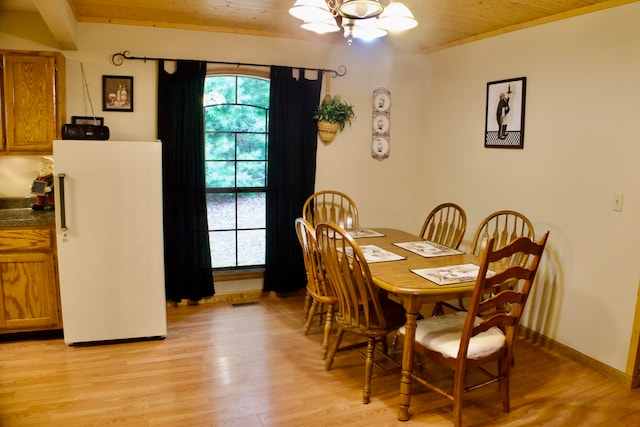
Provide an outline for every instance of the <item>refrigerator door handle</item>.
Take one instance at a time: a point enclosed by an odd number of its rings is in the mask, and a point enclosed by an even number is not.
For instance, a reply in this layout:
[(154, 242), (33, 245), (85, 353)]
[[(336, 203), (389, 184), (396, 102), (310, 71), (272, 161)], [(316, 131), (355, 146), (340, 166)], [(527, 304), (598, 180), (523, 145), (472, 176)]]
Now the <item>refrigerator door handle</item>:
[(65, 174), (61, 172), (58, 176), (59, 200), (58, 207), (60, 211), (60, 227), (61, 231), (67, 231), (68, 229), (66, 223), (66, 218), (65, 207), (66, 209), (65, 200), (65, 191), (64, 182)]

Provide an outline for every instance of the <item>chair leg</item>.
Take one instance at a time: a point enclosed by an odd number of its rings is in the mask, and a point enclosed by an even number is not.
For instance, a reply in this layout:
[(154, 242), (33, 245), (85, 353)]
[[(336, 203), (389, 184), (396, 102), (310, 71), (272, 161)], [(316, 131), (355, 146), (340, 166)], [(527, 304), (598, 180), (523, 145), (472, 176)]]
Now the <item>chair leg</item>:
[[(386, 355), (390, 354), (389, 353), (389, 350), (387, 338), (386, 336), (381, 339), (382, 349), (383, 353)], [(374, 344), (375, 346), (375, 341)]]
[(365, 378), (363, 392), (363, 403), (366, 404), (370, 403), (371, 389), (371, 382), (373, 369), (374, 355), (375, 346), (376, 342), (375, 338), (371, 337), (368, 340), (367, 351), (365, 365)]
[(436, 302), (432, 311), (431, 315), (433, 316), (437, 316), (444, 315), (444, 311), (441, 302)]
[(503, 410), (505, 412), (510, 412), (510, 368), (511, 362), (502, 360), (498, 363), (500, 379), (499, 383), (500, 391), (502, 396)]
[(307, 292), (305, 296), (304, 306), (303, 313), (303, 324), (307, 322), (310, 307), (311, 303), (311, 295)]
[(391, 347), (392, 351), (394, 351), (396, 350), (399, 343), (400, 337), (401, 336), (399, 332), (396, 331), (393, 337)]
[(317, 308), (316, 312), (320, 314), (318, 317), (318, 325), (321, 326), (323, 325), (325, 319), (323, 319), (323, 313), (326, 311), (325, 306), (323, 303), (319, 303), (317, 307)]
[(334, 306), (332, 305), (328, 305), (325, 320), (324, 336), (322, 346), (321, 356), (323, 360), (326, 359), (327, 354), (329, 345), (328, 346), (332, 327), (333, 314)]
[(318, 306), (318, 302), (314, 299), (309, 310), (306, 321), (304, 327), (304, 331), (305, 335), (307, 334), (309, 330), (314, 317)]
[(464, 389), (464, 380), (467, 373), (458, 371), (454, 374), (453, 397), (453, 409), (454, 427), (462, 427), (462, 397)]
[(332, 345), (330, 346), (329, 351), (325, 360), (325, 370), (330, 370), (333, 364), (335, 355), (339, 346), (345, 331), (341, 326), (336, 334), (336, 338)]

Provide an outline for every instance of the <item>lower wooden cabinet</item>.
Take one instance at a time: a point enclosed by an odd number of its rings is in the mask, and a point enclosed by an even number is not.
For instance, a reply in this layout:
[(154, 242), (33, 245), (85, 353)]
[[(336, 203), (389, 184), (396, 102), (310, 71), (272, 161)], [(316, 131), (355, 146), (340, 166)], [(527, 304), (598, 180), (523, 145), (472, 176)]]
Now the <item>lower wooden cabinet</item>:
[(41, 227), (37, 228), (0, 228), (0, 333), (38, 331), (62, 328), (59, 290), (55, 244), (55, 232), (53, 228)]

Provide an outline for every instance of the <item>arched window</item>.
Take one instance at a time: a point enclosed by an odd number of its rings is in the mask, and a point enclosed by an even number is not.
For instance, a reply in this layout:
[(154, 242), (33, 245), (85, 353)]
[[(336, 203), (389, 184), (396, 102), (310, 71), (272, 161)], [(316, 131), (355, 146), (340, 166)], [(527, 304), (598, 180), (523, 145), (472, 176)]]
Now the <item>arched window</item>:
[(208, 214), (208, 225), (213, 269), (234, 269), (261, 266), (265, 265), (266, 194), (268, 161), (267, 157), (270, 79), (238, 74), (211, 74), (206, 77), (204, 98), (206, 191)]

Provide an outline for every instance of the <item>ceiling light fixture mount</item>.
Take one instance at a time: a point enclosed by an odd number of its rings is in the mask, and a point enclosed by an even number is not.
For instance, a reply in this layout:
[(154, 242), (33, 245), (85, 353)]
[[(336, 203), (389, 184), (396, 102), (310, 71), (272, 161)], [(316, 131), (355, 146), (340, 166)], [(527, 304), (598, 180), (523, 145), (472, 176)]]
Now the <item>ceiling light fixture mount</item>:
[(418, 25), (411, 12), (403, 3), (391, 0), (385, 8), (378, 0), (297, 0), (289, 10), (289, 14), (303, 21), (301, 25), (303, 29), (321, 34), (340, 31), (341, 27), (347, 40), (350, 45), (354, 39), (370, 40), (386, 36), (388, 32), (404, 31), (413, 28)]

